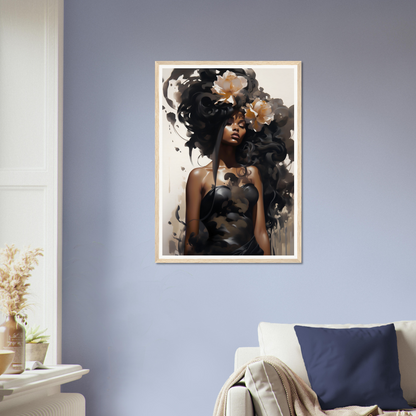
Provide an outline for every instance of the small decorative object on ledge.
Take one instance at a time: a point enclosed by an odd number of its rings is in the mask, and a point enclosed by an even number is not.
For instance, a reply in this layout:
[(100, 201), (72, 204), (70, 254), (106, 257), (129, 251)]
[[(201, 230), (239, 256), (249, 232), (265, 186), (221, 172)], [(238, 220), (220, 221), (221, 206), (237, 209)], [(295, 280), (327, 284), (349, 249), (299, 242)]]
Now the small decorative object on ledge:
[(8, 315), (5, 322), (0, 325), (0, 335), (3, 335), (3, 339), (0, 343), (1, 349), (5, 349), (16, 352), (15, 353), (13, 361), (5, 373), (8, 374), (19, 374), (23, 372), (25, 368), (25, 330), (23, 325), (19, 324), (16, 320), (16, 315)]
[(29, 329), (26, 334), (26, 361), (35, 361), (39, 362), (43, 364), (45, 359), (49, 344), (48, 342), (50, 335), (43, 335), (46, 330), (40, 330), (38, 325), (37, 327)]
[(4, 373), (8, 368), (12, 362), (13, 361), (14, 353), (15, 355), (14, 351), (6, 350), (0, 350), (0, 375)]
[(15, 258), (19, 250), (14, 245), (8, 246), (6, 244), (6, 248), (0, 251), (1, 260), (0, 267), (0, 305), (3, 311), (7, 316), (6, 321), (0, 327), (0, 349), (4, 349), (16, 352), (13, 361), (5, 374), (21, 374), (25, 369), (25, 328), (15, 319), (19, 318), (24, 324), (26, 321), (26, 316), (22, 311), (29, 305), (27, 300), (28, 288), (30, 285), (27, 281), (34, 267), (38, 262), (37, 256), (43, 256), (43, 250), (39, 248), (35, 249), (28, 249), (22, 252), (19, 259)]

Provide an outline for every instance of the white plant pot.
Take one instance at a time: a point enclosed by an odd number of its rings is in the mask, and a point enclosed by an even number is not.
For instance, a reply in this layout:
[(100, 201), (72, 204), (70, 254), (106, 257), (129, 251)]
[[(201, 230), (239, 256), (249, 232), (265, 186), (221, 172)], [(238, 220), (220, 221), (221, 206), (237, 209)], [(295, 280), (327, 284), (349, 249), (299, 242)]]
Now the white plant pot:
[(26, 346), (26, 361), (38, 361), (42, 363), (43, 364), (45, 359), (49, 343), (27, 343)]

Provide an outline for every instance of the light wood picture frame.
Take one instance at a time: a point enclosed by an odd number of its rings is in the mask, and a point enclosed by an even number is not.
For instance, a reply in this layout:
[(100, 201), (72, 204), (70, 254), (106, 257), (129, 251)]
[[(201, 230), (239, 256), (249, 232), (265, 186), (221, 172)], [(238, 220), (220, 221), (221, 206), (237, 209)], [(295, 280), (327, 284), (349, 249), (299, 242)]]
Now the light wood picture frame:
[(157, 263), (302, 263), (302, 126), (301, 61), (248, 61), (168, 62), (160, 61), (155, 64), (156, 85), (155, 104), (156, 126), (155, 195), (156, 217), (155, 257)]

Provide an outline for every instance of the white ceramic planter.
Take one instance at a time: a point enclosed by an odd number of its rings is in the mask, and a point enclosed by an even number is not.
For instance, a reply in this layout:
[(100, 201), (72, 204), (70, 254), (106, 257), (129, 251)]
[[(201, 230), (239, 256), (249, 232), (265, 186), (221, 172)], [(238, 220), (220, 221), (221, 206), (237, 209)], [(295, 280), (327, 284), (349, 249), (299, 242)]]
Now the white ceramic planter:
[(45, 359), (49, 344), (50, 343), (27, 343), (26, 346), (26, 361), (38, 361), (42, 363), (43, 364)]

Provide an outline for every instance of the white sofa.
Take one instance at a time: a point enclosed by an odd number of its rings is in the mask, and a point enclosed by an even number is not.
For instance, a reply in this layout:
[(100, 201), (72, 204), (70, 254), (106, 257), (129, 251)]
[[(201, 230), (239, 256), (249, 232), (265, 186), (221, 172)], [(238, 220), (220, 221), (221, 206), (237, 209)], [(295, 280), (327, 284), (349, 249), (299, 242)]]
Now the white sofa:
[[(310, 386), (309, 380), (298, 339), (295, 332), (295, 324), (278, 324), (261, 322), (258, 327), (259, 347), (239, 347), (235, 354), (234, 368), (236, 370), (246, 365), (253, 359), (260, 356), (275, 356), (286, 364)], [(400, 383), (404, 398), (411, 407), (416, 406), (416, 321), (393, 322), (397, 339), (397, 347), (400, 375)], [(228, 391), (226, 406), (226, 416), (251, 416), (267, 414), (271, 416), (291, 416), (284, 389), (278, 377), (273, 381), (274, 387), (274, 398), (277, 404), (272, 411), (259, 411), (259, 406), (263, 406), (258, 397), (252, 396), (247, 386), (247, 381), (245, 377)], [(320, 325), (298, 324), (304, 326), (326, 328), (369, 328), (386, 324), (350, 325)], [(411, 412), (416, 416), (416, 412)]]

